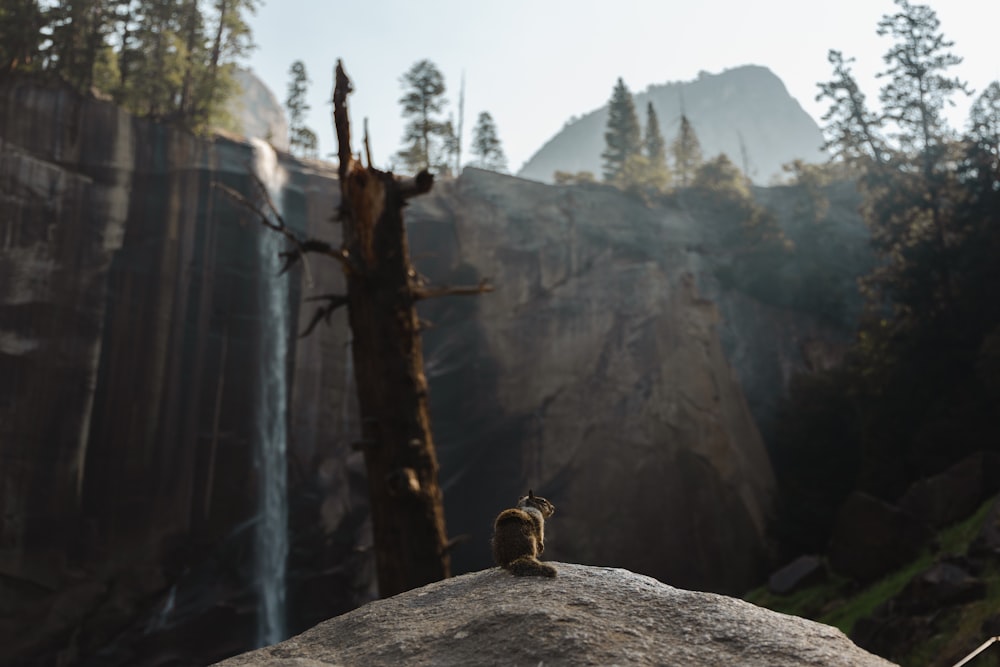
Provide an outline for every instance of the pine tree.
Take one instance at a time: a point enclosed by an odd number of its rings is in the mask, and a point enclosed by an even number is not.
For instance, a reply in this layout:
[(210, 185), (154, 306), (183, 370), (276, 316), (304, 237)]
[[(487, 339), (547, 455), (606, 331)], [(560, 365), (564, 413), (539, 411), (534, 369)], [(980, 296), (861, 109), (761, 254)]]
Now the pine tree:
[(605, 134), (606, 148), (602, 154), (603, 164), (603, 174), (605, 181), (614, 182), (622, 172), (629, 157), (641, 156), (642, 148), (641, 133), (632, 95), (619, 76), (608, 106), (608, 120)]
[(952, 187), (953, 174), (948, 167), (952, 157), (947, 153), (954, 134), (942, 115), (944, 107), (955, 92), (966, 92), (966, 85), (957, 79), (946, 75), (948, 69), (963, 60), (948, 51), (952, 44), (940, 31), (940, 23), (934, 11), (925, 5), (912, 5), (906, 0), (894, 0), (901, 10), (895, 14), (884, 16), (878, 26), (878, 34), (892, 37), (894, 42), (883, 58), (888, 68), (880, 76), (888, 80), (880, 92), (884, 119), (891, 123), (890, 138), (895, 140), (891, 169), (869, 174), (866, 186), (868, 193), (865, 213), (871, 228), (874, 245), (889, 261), (873, 274), (868, 284), (876, 294), (932, 318), (938, 315), (948, 317), (955, 305), (954, 270), (949, 241), (957, 232), (945, 201), (955, 197), (947, 193)]
[(644, 139), (644, 146), (645, 156), (648, 160), (649, 173), (646, 178), (647, 184), (655, 190), (662, 192), (669, 186), (671, 176), (666, 161), (666, 150), (665, 141), (662, 135), (657, 115), (651, 101), (647, 105), (647, 120)]
[[(980, 170), (984, 170), (996, 181), (1000, 175), (1000, 82), (991, 82), (975, 101), (970, 110), (968, 139), (977, 147), (981, 163)], [(996, 189), (1000, 192), (1000, 182)]]
[(460, 140), (454, 124), (453, 116), (449, 116), (448, 120), (441, 124), (438, 142), (432, 144), (431, 166), (435, 173), (445, 176), (450, 176), (454, 174), (455, 163), (460, 147)]
[(109, 0), (65, 0), (46, 10), (52, 42), (49, 48), (50, 68), (64, 80), (81, 92), (89, 92), (94, 80), (94, 71), (100, 55), (106, 44), (106, 37), (112, 17)]
[(197, 0), (70, 0), (40, 3), (36, 0), (3, 0), (0, 5), (0, 73), (15, 70), (50, 72), (86, 94), (94, 88), (113, 97), (118, 104), (134, 114), (158, 118), (198, 131), (213, 125), (228, 125), (224, 110), (226, 100), (238, 90), (234, 74), (236, 62), (253, 47), (246, 13), (254, 11), (261, 0), (214, 0), (210, 3)]
[(184, 0), (184, 5), (180, 10), (179, 31), (184, 46), (183, 69), (180, 98), (177, 110), (178, 117), (187, 119), (197, 107), (197, 89), (199, 81), (204, 77), (205, 71), (204, 64), (207, 52), (206, 36), (203, 16), (198, 6), (198, 0)]
[(127, 87), (116, 95), (129, 110), (140, 115), (164, 119), (169, 118), (184, 122), (177, 110), (177, 102), (181, 97), (186, 66), (186, 55), (181, 48), (183, 43), (181, 6), (176, 2), (164, 2), (157, 0), (140, 0), (136, 9), (137, 24), (134, 31)]
[(817, 102), (829, 98), (831, 106), (821, 119), (826, 122), (824, 129), (826, 140), (822, 149), (831, 150), (840, 160), (850, 163), (862, 158), (881, 163), (887, 158), (886, 147), (879, 133), (880, 121), (867, 107), (865, 97), (854, 78), (850, 65), (854, 59), (845, 59), (841, 51), (829, 50), (828, 59), (834, 70), (834, 79), (818, 84), (820, 92), (816, 97)]
[(686, 114), (682, 113), (678, 135), (671, 146), (671, 152), (674, 159), (674, 170), (683, 188), (692, 184), (696, 174), (703, 161), (702, 152), (698, 138)]
[(445, 130), (445, 123), (438, 118), (446, 102), (444, 78), (439, 69), (430, 61), (425, 59), (417, 62), (401, 78), (404, 94), (399, 101), (403, 109), (403, 116), (408, 119), (403, 139), (404, 148), (398, 153), (398, 157), (408, 171), (415, 172), (425, 169), (430, 169), (437, 149), (435, 144), (439, 142)]
[(39, 62), (43, 37), (42, 31), (45, 21), (37, 0), (8, 0), (0, 6), (0, 75), (16, 71), (36, 71), (40, 66)]
[(894, 135), (903, 151), (920, 153), (924, 175), (929, 175), (943, 157), (943, 148), (951, 133), (942, 114), (945, 105), (951, 103), (951, 97), (957, 92), (969, 93), (967, 85), (955, 77), (946, 76), (945, 70), (962, 62), (961, 58), (948, 51), (954, 43), (945, 39), (940, 30), (940, 22), (933, 10), (927, 5), (912, 5), (906, 0), (894, 0), (901, 10), (895, 14), (884, 16), (878, 25), (878, 35), (890, 35), (896, 41), (883, 58), (889, 68), (878, 76), (890, 79), (879, 92), (885, 116), (896, 128)]
[(305, 66), (302, 61), (295, 61), (291, 66), (289, 72), (291, 79), (288, 85), (288, 96), (284, 102), (289, 115), (289, 149), (292, 154), (304, 157), (310, 157), (314, 158), (318, 155), (317, 140), (315, 133), (305, 125), (305, 116), (310, 107), (306, 102), (306, 97), (309, 81)]
[(261, 0), (215, 0), (209, 24), (215, 29), (209, 47), (203, 86), (199, 92), (199, 103), (191, 112), (193, 122), (200, 125), (231, 125), (232, 119), (225, 116), (225, 101), (239, 89), (234, 74), (237, 61), (246, 56), (255, 48), (246, 15), (255, 13)]
[(481, 112), (478, 117), (477, 122), (473, 130), (472, 146), (471, 150), (476, 159), (473, 165), (483, 169), (500, 172), (505, 172), (507, 168), (506, 158), (499, 139), (496, 126), (489, 112)]
[(644, 144), (645, 154), (653, 164), (662, 164), (666, 167), (666, 157), (665, 142), (662, 135), (657, 115), (651, 101), (647, 105), (647, 121), (644, 140)]

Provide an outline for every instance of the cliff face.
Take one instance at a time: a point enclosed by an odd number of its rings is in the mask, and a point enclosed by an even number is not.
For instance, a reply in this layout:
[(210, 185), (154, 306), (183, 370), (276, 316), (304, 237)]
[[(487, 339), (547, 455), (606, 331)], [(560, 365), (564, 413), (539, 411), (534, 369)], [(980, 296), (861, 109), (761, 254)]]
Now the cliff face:
[[(176, 608), (185, 606), (186, 619), (207, 616), (227, 628), (203, 654), (220, 656), (247, 646), (253, 635), (252, 535), (259, 491), (254, 461), (254, 393), (260, 381), (261, 283), (257, 244), (263, 227), (211, 185), (217, 181), (253, 197), (250, 145), (218, 138), (209, 141), (129, 117), (109, 104), (80, 99), (64, 91), (14, 83), (0, 89), (0, 193), (3, 203), (0, 231), (0, 489), (5, 503), (0, 535), (1, 645), (15, 655), (44, 646), (63, 659), (89, 655), (118, 636), (155, 647), (149, 628), (176, 630)], [(344, 391), (346, 329), (342, 326), (290, 349), (291, 404), (277, 408), (290, 414), (289, 470), (296, 501), (293, 525), (303, 557), (293, 555), (289, 595), (303, 616), (292, 627), (310, 624), (367, 597), (364, 571), (332, 574), (324, 566), (336, 550), (322, 544), (330, 532), (348, 522), (357, 541), (363, 528), (363, 481), (348, 473), (358, 465), (347, 456), (351, 406)], [(316, 235), (336, 236), (327, 167), (287, 164), (291, 171), (282, 201), (289, 223)], [(337, 268), (316, 266), (313, 277), (333, 290), (341, 279)], [(312, 314), (298, 309), (301, 273), (290, 286), (293, 323)], [(187, 637), (196, 655), (199, 640)]]
[[(454, 283), (489, 276), (498, 289), (470, 304), (428, 305), (425, 352), (436, 435), (442, 458), (451, 532), (472, 533), (471, 545), (454, 556), (461, 569), (485, 566), (489, 525), (466, 510), (486, 506), (499, 510), (530, 485), (558, 506), (547, 543), (553, 557), (588, 563), (616, 563), (686, 586), (733, 591), (750, 584), (764, 561), (764, 532), (774, 480), (759, 433), (719, 339), (720, 316), (716, 305), (699, 296), (699, 258), (689, 250), (704, 240), (704, 232), (680, 211), (651, 210), (611, 188), (555, 188), (468, 169), (460, 180), (411, 208), (411, 248), (418, 267), (436, 282)], [(441, 403), (457, 399), (464, 408), (457, 412)]]
[[(649, 87), (646, 91), (633, 95), (640, 122), (644, 125), (646, 104), (651, 102), (656, 110), (663, 135), (669, 144), (677, 136), (682, 108), (698, 136), (705, 159), (725, 152), (737, 165), (746, 166), (750, 179), (759, 184), (768, 184), (774, 176), (782, 176), (782, 164), (798, 159), (819, 163), (827, 159), (821, 154), (822, 134), (815, 122), (788, 93), (780, 79), (765, 67), (746, 65), (715, 74), (702, 73), (695, 81), (670, 83)], [(556, 170), (572, 172), (589, 171), (599, 178), (602, 172), (600, 155), (604, 149), (608, 112), (605, 106), (570, 122), (530, 158), (519, 172), (519, 176), (550, 183)]]
[[(201, 663), (253, 647), (256, 610), (253, 540), (260, 491), (253, 450), (264, 311), (257, 221), (214, 188), (216, 181), (252, 197), (251, 145), (221, 138), (201, 139), (125, 115), (106, 103), (14, 81), (0, 87), (0, 487), (4, 509), (0, 533), (0, 657), (38, 655), (42, 664), (69, 664), (100, 654), (107, 664), (153, 664), (164, 656)], [(545, 555), (578, 562), (630, 567), (674, 585), (724, 591), (742, 590), (763, 574), (773, 477), (756, 423), (782, 391), (782, 377), (806, 364), (801, 345), (837, 333), (779, 302), (765, 303), (717, 278), (732, 258), (717, 245), (720, 232), (710, 213), (676, 202), (651, 209), (606, 186), (559, 188), (469, 169), (456, 181), (445, 181), (407, 210), (411, 252), (417, 268), (433, 283), (468, 284), (490, 276), (498, 291), (475, 298), (451, 297), (423, 302), (424, 354), (450, 534), (470, 536), (452, 552), (457, 572), (486, 567), (491, 518), (530, 486), (556, 503)], [(289, 344), (288, 457), (290, 554), (288, 568), (289, 631), (296, 632), (373, 596), (364, 470), (350, 446), (358, 431), (345, 316), (337, 312), (332, 326)], [(280, 158), (288, 176), (281, 200), (285, 219), (298, 230), (336, 243), (334, 172), (329, 166)], [(313, 313), (306, 297), (344, 289), (339, 265), (315, 260), (290, 278), (293, 329), (303, 330)], [(794, 198), (779, 192), (772, 197), (787, 209)]]

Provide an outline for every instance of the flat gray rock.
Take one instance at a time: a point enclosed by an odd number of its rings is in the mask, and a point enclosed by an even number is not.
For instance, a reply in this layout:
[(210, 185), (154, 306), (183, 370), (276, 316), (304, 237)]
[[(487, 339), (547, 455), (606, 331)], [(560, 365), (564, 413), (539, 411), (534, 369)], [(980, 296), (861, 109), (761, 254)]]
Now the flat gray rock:
[(555, 579), (517, 578), (496, 568), (457, 577), (369, 604), (330, 620), (284, 642), (225, 660), (218, 666), (323, 667), (334, 665), (524, 665), (529, 667), (567, 665), (682, 665), (688, 667), (729, 665), (779, 667), (797, 665), (860, 667), (886, 667), (893, 663), (863, 651), (834, 627), (768, 610), (731, 597), (676, 589), (656, 580), (621, 569), (554, 563), (559, 573)]

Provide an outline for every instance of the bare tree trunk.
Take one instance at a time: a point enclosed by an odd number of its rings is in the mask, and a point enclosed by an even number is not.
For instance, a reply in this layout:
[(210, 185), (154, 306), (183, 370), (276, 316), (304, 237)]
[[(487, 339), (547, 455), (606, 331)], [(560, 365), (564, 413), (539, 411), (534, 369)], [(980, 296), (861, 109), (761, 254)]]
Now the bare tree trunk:
[(343, 263), (347, 279), (349, 320), (352, 331), (354, 365), (362, 423), (362, 446), (368, 474), (374, 531), (374, 544), (380, 595), (386, 597), (451, 576), (441, 491), (438, 482), (438, 465), (428, 417), (427, 394), (415, 304), (421, 295), (410, 264), (402, 210), (408, 198), (430, 191), (434, 179), (426, 170), (413, 179), (403, 180), (369, 166), (365, 168), (352, 157), (346, 99), (352, 86), (338, 61), (334, 97), (334, 118), (339, 143)]

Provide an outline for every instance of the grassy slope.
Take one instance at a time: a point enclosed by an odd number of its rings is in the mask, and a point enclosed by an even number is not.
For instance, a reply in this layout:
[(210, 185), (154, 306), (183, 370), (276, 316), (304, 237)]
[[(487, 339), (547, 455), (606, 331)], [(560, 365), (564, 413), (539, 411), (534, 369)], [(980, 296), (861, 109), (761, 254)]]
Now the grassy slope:
[[(752, 591), (745, 598), (752, 603), (781, 612), (813, 619), (838, 627), (849, 636), (857, 620), (869, 615), (881, 604), (899, 593), (913, 577), (940, 559), (952, 555), (964, 555), (982, 526), (994, 499), (983, 504), (973, 516), (946, 529), (939, 534), (934, 545), (909, 564), (866, 587), (859, 587), (848, 579), (832, 575), (826, 581), (786, 596), (773, 595), (764, 587)], [(941, 610), (934, 624), (938, 631), (928, 636), (914, 638), (914, 643), (905, 655), (886, 656), (906, 667), (949, 666), (987, 640), (981, 630), (984, 619), (1000, 614), (1000, 564), (991, 561), (979, 576), (987, 583), (987, 597), (969, 604)], [(970, 663), (970, 667), (1000, 666), (1000, 645), (996, 645)]]

